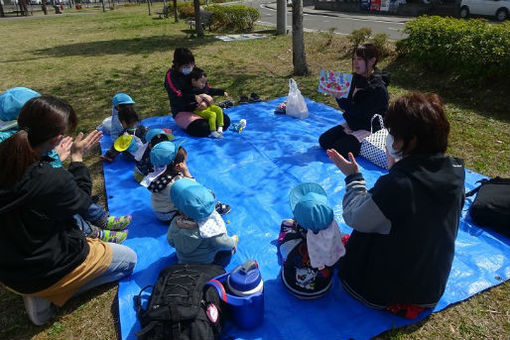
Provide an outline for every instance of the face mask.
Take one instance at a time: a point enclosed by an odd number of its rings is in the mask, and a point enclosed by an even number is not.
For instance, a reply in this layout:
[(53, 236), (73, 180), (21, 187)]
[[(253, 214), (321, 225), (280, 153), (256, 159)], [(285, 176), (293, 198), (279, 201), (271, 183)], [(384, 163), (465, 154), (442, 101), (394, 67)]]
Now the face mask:
[(396, 150), (393, 148), (394, 138), (391, 134), (388, 134), (386, 138), (386, 147), (388, 151), (388, 152), (393, 158), (398, 159), (402, 158), (402, 154), (401, 150)]
[(191, 73), (193, 69), (193, 67), (187, 67), (182, 69), (181, 68), (181, 73), (184, 73), (182, 74), (187, 75)]

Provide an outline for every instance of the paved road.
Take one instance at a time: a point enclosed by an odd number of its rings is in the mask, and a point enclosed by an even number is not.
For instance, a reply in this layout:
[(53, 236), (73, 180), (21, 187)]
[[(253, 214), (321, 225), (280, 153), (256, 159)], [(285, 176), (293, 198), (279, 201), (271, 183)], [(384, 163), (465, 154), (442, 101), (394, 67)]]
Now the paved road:
[[(373, 33), (386, 33), (391, 40), (399, 40), (405, 37), (402, 31), (406, 22), (413, 18), (364, 14), (360, 13), (343, 13), (339, 12), (313, 9), (313, 6), (305, 6), (303, 19), (305, 30), (310, 31), (328, 31), (332, 28), (335, 28), (335, 33), (345, 35), (349, 34), (354, 30), (364, 27), (370, 27)], [(246, 0), (245, 4), (259, 9), (261, 16), (259, 23), (265, 25), (276, 26), (276, 2), (265, 0)], [(289, 6), (287, 18), (287, 27), (291, 30), (292, 21), (291, 14), (291, 9)]]

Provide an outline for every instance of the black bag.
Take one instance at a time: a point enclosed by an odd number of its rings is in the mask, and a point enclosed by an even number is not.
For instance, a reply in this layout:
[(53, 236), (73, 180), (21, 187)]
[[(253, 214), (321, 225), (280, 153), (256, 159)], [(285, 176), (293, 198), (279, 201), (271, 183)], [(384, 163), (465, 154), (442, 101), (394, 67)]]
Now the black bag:
[(500, 233), (510, 237), (510, 179), (498, 177), (489, 180), (485, 179), (478, 181), (483, 184), (466, 194), (467, 197), (477, 194), (470, 209), (470, 214), (473, 221), (480, 226), (490, 228)]
[(214, 277), (226, 273), (222, 266), (209, 264), (175, 264), (164, 268), (160, 273), (157, 281), (153, 288), (146, 310), (141, 307), (141, 295), (148, 286), (142, 289), (139, 295), (135, 297), (135, 305), (137, 309), (137, 315), (142, 328), (137, 334), (138, 340), (212, 340), (217, 339), (221, 330), (223, 309), (216, 290), (212, 287), (204, 288), (205, 283)]

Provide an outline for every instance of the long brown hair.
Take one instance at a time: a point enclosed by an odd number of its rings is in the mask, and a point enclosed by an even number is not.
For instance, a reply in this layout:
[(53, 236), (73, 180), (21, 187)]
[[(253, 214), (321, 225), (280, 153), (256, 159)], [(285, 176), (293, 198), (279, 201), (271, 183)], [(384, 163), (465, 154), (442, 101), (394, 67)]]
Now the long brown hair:
[(77, 124), (77, 117), (75, 112), (71, 106), (65, 101), (52, 96), (45, 95), (30, 99), (21, 109), (18, 119), (18, 125), (19, 131), (9, 138), (0, 144), (0, 187), (13, 187), (21, 178), (28, 167), (37, 160), (39, 156), (34, 150), (35, 147), (67, 131), (74, 131)]

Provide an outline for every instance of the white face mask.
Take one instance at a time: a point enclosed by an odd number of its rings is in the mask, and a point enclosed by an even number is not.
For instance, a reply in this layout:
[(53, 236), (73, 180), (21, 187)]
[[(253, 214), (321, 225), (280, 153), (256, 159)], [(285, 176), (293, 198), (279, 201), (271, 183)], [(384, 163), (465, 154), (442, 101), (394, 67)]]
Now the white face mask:
[(186, 67), (181, 69), (181, 73), (184, 73), (182, 74), (187, 75), (191, 73), (193, 69), (193, 67)]
[(396, 150), (393, 148), (394, 138), (389, 132), (386, 138), (386, 147), (388, 151), (388, 152), (393, 158), (398, 159), (402, 158), (402, 151), (400, 150)]

